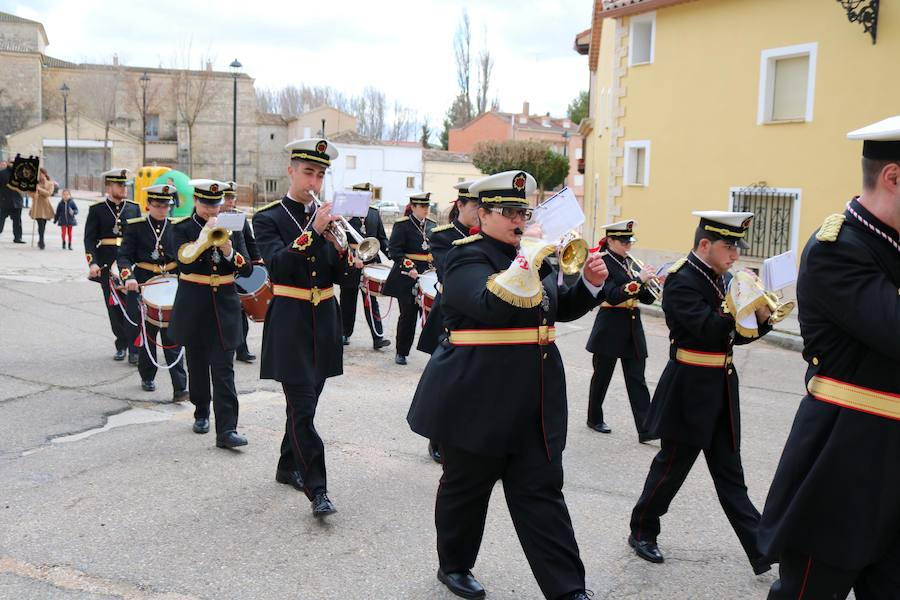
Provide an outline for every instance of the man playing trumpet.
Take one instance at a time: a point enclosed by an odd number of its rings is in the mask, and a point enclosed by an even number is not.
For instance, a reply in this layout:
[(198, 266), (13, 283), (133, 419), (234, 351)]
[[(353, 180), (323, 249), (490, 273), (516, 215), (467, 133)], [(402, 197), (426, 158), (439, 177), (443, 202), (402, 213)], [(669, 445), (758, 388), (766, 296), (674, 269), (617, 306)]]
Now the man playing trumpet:
[(480, 547), (491, 492), (498, 479), (503, 481), (507, 504), (521, 544), (543, 595), (549, 599), (586, 600), (585, 575), (562, 490), (563, 478), (562, 455), (566, 440), (567, 412), (563, 362), (555, 343), (555, 322), (576, 320), (595, 306), (608, 270), (597, 254), (587, 259), (581, 278), (571, 287), (557, 285), (556, 273), (544, 261), (557, 247), (542, 240), (523, 238), (523, 230), (532, 213), (527, 197), (537, 188), (533, 176), (522, 171), (508, 171), (479, 180), (468, 189), (478, 197), (481, 233), (457, 240), (446, 258), (442, 304), (444, 323), (449, 333), (436, 348), (421, 378), (407, 418), (413, 431), (438, 443), (444, 466), (435, 506), (439, 567), (437, 576), (453, 593), (466, 598), (484, 598), (485, 590), (471, 573)]
[(189, 182), (194, 187), (194, 213), (173, 225), (173, 246), (178, 249), (179, 284), (174, 303), (168, 335), (172, 341), (185, 347), (188, 368), (190, 401), (195, 405), (193, 432), (203, 435), (209, 431), (210, 401), (215, 413), (216, 447), (233, 448), (247, 444), (247, 439), (237, 433), (238, 403), (233, 366), (234, 352), (243, 339), (240, 301), (234, 286), (235, 273), (247, 277), (253, 269), (240, 231), (227, 232), (215, 226), (223, 200), (224, 182), (198, 178)]

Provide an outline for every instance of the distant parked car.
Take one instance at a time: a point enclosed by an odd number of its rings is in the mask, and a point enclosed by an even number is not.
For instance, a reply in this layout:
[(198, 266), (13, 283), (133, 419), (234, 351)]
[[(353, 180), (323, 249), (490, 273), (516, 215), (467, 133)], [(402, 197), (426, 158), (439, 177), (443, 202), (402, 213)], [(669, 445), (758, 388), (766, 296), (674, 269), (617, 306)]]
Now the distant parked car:
[(390, 215), (395, 216), (400, 215), (401, 209), (397, 203), (391, 201), (383, 200), (374, 204), (373, 207), (377, 209), (381, 215)]

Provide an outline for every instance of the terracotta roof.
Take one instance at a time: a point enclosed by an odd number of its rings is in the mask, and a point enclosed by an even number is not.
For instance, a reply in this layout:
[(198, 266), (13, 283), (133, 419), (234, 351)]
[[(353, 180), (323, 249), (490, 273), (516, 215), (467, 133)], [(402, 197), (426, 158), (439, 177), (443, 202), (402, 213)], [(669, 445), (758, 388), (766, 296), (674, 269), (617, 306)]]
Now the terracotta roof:
[(363, 136), (354, 131), (349, 130), (340, 132), (329, 137), (329, 142), (359, 145), (391, 146), (408, 147), (421, 147), (420, 143), (416, 141), (398, 141), (382, 140)]
[(589, 28), (575, 35), (574, 48), (577, 53), (584, 55), (588, 54), (591, 38), (592, 29)]
[[(520, 130), (532, 130), (537, 131), (552, 132), (561, 134), (565, 131), (570, 131), (573, 135), (577, 133), (577, 127), (571, 120), (566, 117), (561, 118), (543, 115), (528, 115), (526, 123), (520, 123), (519, 119), (522, 115), (518, 113), (512, 113), (497, 111), (488, 111), (483, 113), (462, 127), (452, 129), (465, 129), (481, 118), (488, 116), (496, 116), (508, 122), (512, 120), (514, 128)], [(566, 120), (571, 124), (568, 128), (564, 127)], [(545, 120), (549, 125), (544, 125)]]
[(604, 17), (618, 17), (637, 14), (671, 6), (677, 4), (687, 2), (693, 0), (596, 0), (595, 6), (602, 2), (602, 12)]
[(598, 67), (603, 18), (601, 0), (595, 0), (593, 13), (592, 16), (591, 37), (589, 55), (589, 68), (590, 72), (596, 72)]
[(435, 161), (461, 163), (471, 163), (471, 155), (467, 153), (452, 152), (441, 150), (424, 150), (423, 155), (423, 159), (426, 161)]

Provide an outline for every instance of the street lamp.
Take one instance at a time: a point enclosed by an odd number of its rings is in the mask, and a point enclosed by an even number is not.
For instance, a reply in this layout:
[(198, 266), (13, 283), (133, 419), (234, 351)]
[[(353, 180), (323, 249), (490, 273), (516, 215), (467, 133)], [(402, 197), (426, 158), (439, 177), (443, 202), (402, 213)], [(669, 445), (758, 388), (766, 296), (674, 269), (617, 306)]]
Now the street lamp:
[(63, 98), (64, 110), (64, 144), (65, 166), (65, 174), (64, 185), (67, 190), (69, 186), (68, 137), (67, 118), (67, 99), (70, 89), (65, 82), (60, 89)]
[(237, 81), (242, 64), (236, 59), (229, 65), (233, 79), (233, 157), (232, 155), (233, 163), (232, 181), (237, 182), (236, 169), (236, 137), (237, 115)]
[(146, 139), (147, 117), (147, 100), (146, 102), (147, 86), (149, 85), (150, 79), (146, 71), (145, 71), (139, 79), (139, 83), (142, 89), (142, 166), (146, 164)]

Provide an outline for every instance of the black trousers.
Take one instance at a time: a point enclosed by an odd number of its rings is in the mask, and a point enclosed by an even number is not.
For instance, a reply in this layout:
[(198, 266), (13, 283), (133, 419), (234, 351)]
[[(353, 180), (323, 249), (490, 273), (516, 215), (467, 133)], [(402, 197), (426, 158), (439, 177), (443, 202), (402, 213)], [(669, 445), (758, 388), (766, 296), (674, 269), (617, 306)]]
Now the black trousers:
[(562, 491), (563, 479), (562, 457), (558, 455), (549, 461), (538, 434), (522, 453), (499, 458), (473, 454), (454, 447), (442, 446), (443, 470), (435, 505), (435, 521), (437, 533), (437, 549), (440, 567), (446, 573), (470, 571), (474, 566), (481, 544), (489, 501), (495, 483), (502, 479), (507, 505), (518, 537), (532, 571), (545, 597), (551, 600), (585, 588), (583, 565)]
[[(755, 544), (760, 514), (749, 499), (744, 479), (740, 453), (733, 451), (727, 411), (723, 411), (723, 416), (717, 423), (710, 448), (703, 451), (721, 505), (728, 519), (752, 565), (762, 564), (765, 560)], [(662, 439), (660, 451), (653, 460), (641, 496), (633, 510), (631, 518), (631, 533), (638, 540), (655, 540), (660, 532), (660, 516), (665, 515), (702, 449)]]
[(352, 335), (354, 330), (357, 301), (357, 293), (362, 296), (364, 315), (374, 343), (383, 338), (384, 329), (376, 296), (370, 296), (354, 285), (341, 285), (340, 304), (343, 335), (349, 339)]
[(220, 435), (237, 429), (239, 407), (234, 378), (233, 362), (235, 350), (224, 350), (217, 334), (212, 334), (208, 339), (194, 341), (185, 347), (188, 368), (190, 401), (195, 405), (194, 418), (210, 418), (210, 401), (215, 415), (215, 431)]
[[(137, 353), (138, 349), (134, 344), (137, 336), (137, 329), (126, 320), (120, 307), (110, 303), (110, 272), (108, 267), (101, 269), (100, 280), (102, 294), (107, 311), (112, 332), (115, 338), (115, 346), (118, 351), (128, 348), (129, 354)], [(118, 292), (118, 299), (125, 303), (125, 307), (133, 321), (137, 322), (134, 318), (136, 311), (136, 293), (128, 293)]]
[(241, 345), (237, 349), (237, 354), (242, 355), (249, 353), (249, 349), (247, 343), (247, 338), (249, 331), (249, 320), (246, 313), (241, 309), (242, 326), (243, 336)]
[[(157, 361), (157, 345), (162, 345), (166, 364), (172, 365), (178, 356), (181, 347), (175, 345), (168, 335), (168, 329), (159, 327), (151, 323), (145, 323), (146, 337), (143, 341), (143, 351), (140, 351), (138, 369), (142, 381), (151, 381), (155, 379), (158, 369), (150, 359), (152, 355), (153, 361)], [(175, 365), (168, 369), (174, 392), (182, 391), (188, 388), (187, 376), (184, 365), (184, 360), (182, 357)]]
[(36, 219), (37, 226), (37, 230), (39, 235), (39, 244), (44, 242), (45, 231), (47, 222), (47, 219)]
[(844, 570), (827, 565), (810, 556), (792, 551), (787, 551), (780, 556), (779, 579), (772, 585), (767, 600), (844, 600), (852, 588), (857, 600), (897, 600), (900, 596), (900, 539), (893, 549), (877, 562), (861, 570)]
[(313, 424), (319, 397), (325, 385), (323, 381), (315, 386), (311, 385), (282, 383), (286, 399), (286, 418), (285, 433), (281, 446), (281, 453), (277, 468), (281, 470), (300, 471), (305, 485), (307, 495), (311, 500), (317, 492), (327, 491), (327, 485), (324, 444)]
[(399, 309), (399, 314), (397, 326), (396, 342), (397, 346), (397, 354), (404, 356), (408, 356), (414, 340), (417, 322), (420, 310), (414, 296), (403, 294), (401, 298), (397, 298)]
[(22, 240), (22, 234), (23, 236), (21, 216), (22, 208), (0, 208), (0, 233), (2, 233), (7, 217), (9, 217), (12, 223), (13, 233), (14, 240)]
[(593, 358), (593, 365), (594, 371), (590, 384), (588, 414), (587, 421), (592, 425), (605, 422), (603, 411), (603, 403), (611, 381), (617, 361), (621, 360), (622, 368), (629, 400), (636, 428), (639, 434), (645, 433), (644, 424), (650, 403), (650, 397), (645, 378), (646, 358), (616, 358), (594, 353)]

